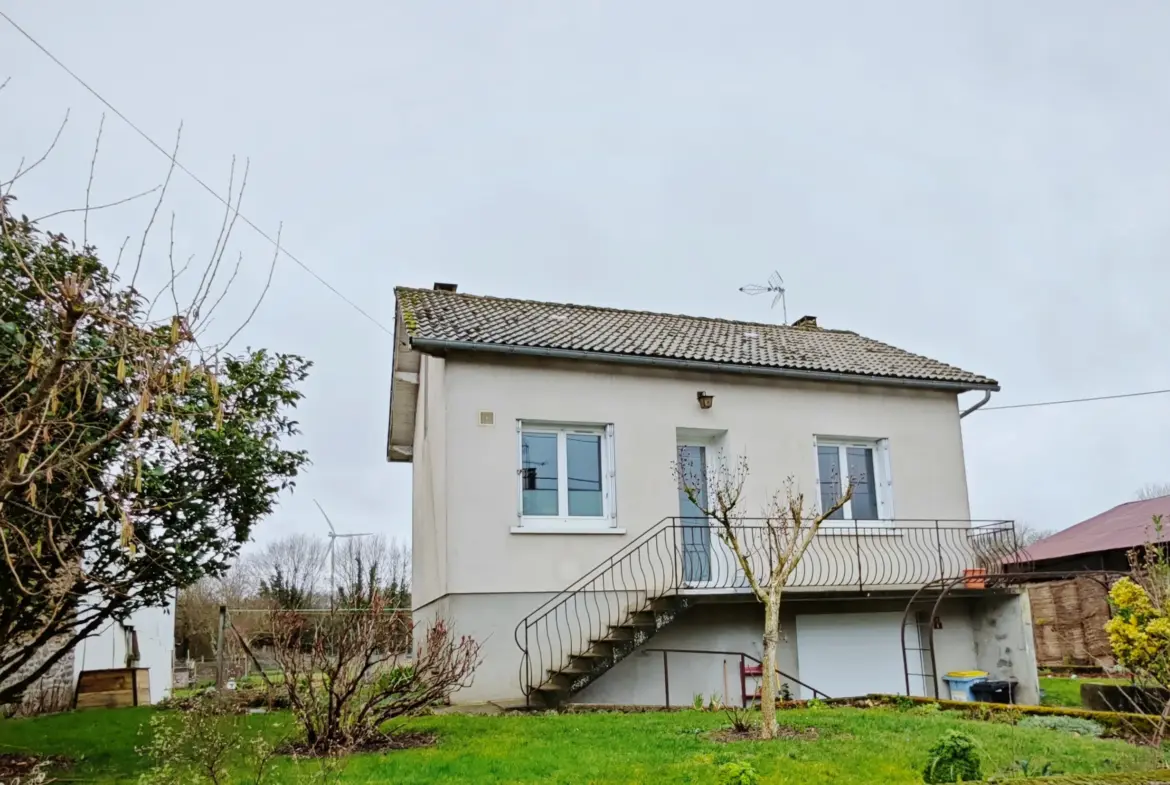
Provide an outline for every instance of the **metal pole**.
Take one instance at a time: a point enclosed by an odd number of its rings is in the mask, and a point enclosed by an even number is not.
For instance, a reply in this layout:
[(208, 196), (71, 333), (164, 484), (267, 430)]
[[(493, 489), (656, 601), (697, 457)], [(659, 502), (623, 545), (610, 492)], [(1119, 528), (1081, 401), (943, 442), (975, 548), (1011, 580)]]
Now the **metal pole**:
[(745, 666), (745, 657), (742, 652), (739, 656), (740, 677), (741, 687), (741, 701), (743, 706), (747, 707), (749, 703), (747, 688)]
[(216, 686), (217, 690), (222, 690), (225, 685), (225, 674), (224, 670), (225, 658), (225, 635), (227, 616), (227, 610), (226, 605), (221, 605), (219, 609), (219, 616), (217, 642), (217, 657)]
[(665, 707), (670, 708), (669, 680), (668, 659), (668, 652), (664, 650), (663, 652), (664, 684)]

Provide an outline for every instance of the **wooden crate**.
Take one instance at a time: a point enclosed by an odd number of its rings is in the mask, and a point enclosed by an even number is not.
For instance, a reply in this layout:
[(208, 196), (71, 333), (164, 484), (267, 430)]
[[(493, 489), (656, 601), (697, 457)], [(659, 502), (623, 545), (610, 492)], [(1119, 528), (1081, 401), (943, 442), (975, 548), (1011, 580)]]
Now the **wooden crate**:
[(111, 669), (83, 671), (79, 676), (75, 699), (75, 708), (115, 708), (150, 704), (150, 690), (149, 669), (143, 668)]

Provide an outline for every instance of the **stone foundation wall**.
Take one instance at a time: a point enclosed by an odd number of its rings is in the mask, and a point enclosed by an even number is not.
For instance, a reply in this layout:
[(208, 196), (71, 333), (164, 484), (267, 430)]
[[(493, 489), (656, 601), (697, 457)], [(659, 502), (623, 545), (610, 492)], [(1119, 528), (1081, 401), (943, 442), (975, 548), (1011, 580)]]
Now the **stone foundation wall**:
[[(33, 715), (68, 709), (72, 703), (74, 684), (74, 652), (70, 651), (62, 657), (43, 675), (27, 688), (20, 704), (0, 705), (0, 714), (9, 715), (16, 714)], [(11, 683), (36, 669), (58, 649), (51, 643), (44, 646), (10, 679), (3, 684)]]

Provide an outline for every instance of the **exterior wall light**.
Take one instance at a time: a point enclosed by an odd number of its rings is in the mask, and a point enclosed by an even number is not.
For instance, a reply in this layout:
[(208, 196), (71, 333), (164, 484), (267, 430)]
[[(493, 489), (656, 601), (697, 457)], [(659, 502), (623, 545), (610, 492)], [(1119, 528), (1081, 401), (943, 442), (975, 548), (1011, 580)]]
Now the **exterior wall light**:
[(697, 399), (701, 409), (710, 409), (713, 405), (714, 396), (703, 391), (699, 391), (697, 394)]

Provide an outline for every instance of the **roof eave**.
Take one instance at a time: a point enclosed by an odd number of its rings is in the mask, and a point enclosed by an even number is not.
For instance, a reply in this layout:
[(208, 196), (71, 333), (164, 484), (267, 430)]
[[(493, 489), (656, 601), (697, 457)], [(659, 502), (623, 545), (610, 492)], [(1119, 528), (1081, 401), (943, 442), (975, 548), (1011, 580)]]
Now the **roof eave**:
[(411, 338), (410, 343), (412, 348), (424, 353), (435, 354), (451, 351), (483, 353), (603, 362), (678, 370), (776, 377), (808, 381), (838, 382), (952, 391), (956, 393), (978, 390), (997, 392), (1002, 388), (994, 380), (983, 383), (882, 376), (723, 363), (636, 355), (463, 341), (454, 341), (420, 338)]
[(389, 462), (412, 462), (419, 379), (417, 356), (406, 337), (400, 317), (396, 312), (388, 420), (386, 457)]

